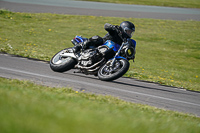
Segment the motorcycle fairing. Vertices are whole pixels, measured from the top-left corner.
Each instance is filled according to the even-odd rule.
[[[108,40],[102,45],[105,45],[109,47],[110,48],[114,48],[112,49],[116,52],[119,50],[120,46],[119,44],[112,42],[114,41]]]

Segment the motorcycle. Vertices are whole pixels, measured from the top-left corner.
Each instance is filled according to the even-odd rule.
[[[74,51],[72,47],[71,48],[67,48],[63,50],[54,55],[50,61],[50,67],[53,71],[58,72],[64,72],[74,68],[78,70],[79,71],[75,71],[75,73],[82,73],[88,75],[88,74],[98,76],[99,79],[105,81],[111,81],[119,78],[125,74],[128,70],[130,65],[129,60],[134,59],[135,53],[135,45],[136,45],[135,41],[131,39],[125,38],[123,41],[122,45],[117,44],[110,40],[108,40],[102,45],[95,48],[91,46],[87,49],[83,49],[76,53],[74,53]],[[81,36],[77,36],[71,41],[74,45],[78,44],[82,46],[84,42],[88,40],[88,39]]]

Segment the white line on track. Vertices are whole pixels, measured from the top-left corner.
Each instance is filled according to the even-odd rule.
[[[166,100],[174,102],[182,103],[183,104],[187,104],[191,105],[198,106],[200,107],[200,104],[191,103],[191,102],[182,101],[174,99],[167,98],[153,95],[137,92],[133,91],[125,90],[118,88],[110,87],[108,86],[95,84],[82,81],[79,81],[70,79],[66,79],[54,76],[48,75],[44,75],[30,72],[26,71],[25,71],[14,69],[2,67],[0,67],[0,69],[5,70],[21,73],[30,75],[42,77],[47,78],[59,80],[70,82],[79,83],[86,85],[88,85],[94,87],[98,87],[112,90],[124,92],[129,93],[135,94],[143,96],[152,97],[150,98],[155,98],[159,99]]]

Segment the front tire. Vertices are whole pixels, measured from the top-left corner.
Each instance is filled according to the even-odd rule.
[[[108,62],[103,66],[99,69],[98,74],[99,79],[105,81],[111,81],[119,78],[125,74],[128,70],[129,69],[129,65],[130,65],[128,61],[124,59],[117,59],[115,62],[114,67],[113,65],[112,69],[110,65],[111,61]]]
[[[50,67],[53,71],[58,72],[64,72],[69,70],[73,68],[74,68],[74,67],[77,63],[77,62],[74,58],[70,57],[64,57],[60,56],[60,54],[67,50],[71,50],[71,48],[67,48],[67,49],[62,50],[53,56],[51,60],[50,61]]]

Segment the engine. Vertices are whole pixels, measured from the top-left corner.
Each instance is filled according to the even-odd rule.
[[[94,71],[98,70],[99,66],[105,61],[111,58],[113,58],[114,54],[115,54],[112,48],[109,49],[108,47],[104,45],[105,46],[99,46],[98,48],[94,49],[88,49],[80,53],[82,55],[78,58],[78,62],[79,62],[76,67],[82,69],[83,71],[83,69],[88,71],[92,71],[94,70]]]
[[[79,62],[79,66],[80,65],[84,67],[88,67],[99,61],[100,61],[100,54],[96,51],[98,50],[91,49],[89,49],[84,51],[80,54],[82,55],[78,58]]]

